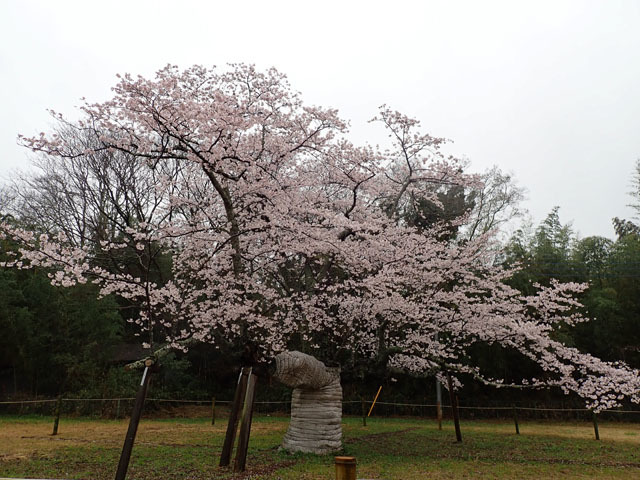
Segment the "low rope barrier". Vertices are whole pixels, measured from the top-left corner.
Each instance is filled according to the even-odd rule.
[[[462,410],[505,411],[512,411],[515,409],[522,411],[561,412],[591,412],[591,409],[583,408],[548,407],[532,407],[512,405],[510,406],[459,406],[458,408]],[[136,397],[92,398],[63,398],[59,399],[63,402],[101,402],[105,403],[110,402],[134,401]],[[211,405],[211,399],[199,400],[154,398],[147,398],[146,402],[166,403]],[[437,408],[438,404],[428,403],[415,403],[391,402],[377,401],[376,405],[417,408]],[[53,399],[41,399],[0,401],[0,405],[15,405],[36,404],[55,403],[59,400],[55,398]],[[288,405],[292,402],[289,400],[283,400],[281,401],[255,401],[254,404],[269,405]],[[605,409],[599,412],[613,413],[634,414],[640,413],[640,410]],[[346,400],[341,403],[344,405],[359,405],[363,403],[363,400]],[[215,404],[232,404],[231,400],[216,400]],[[446,405],[441,405],[443,409],[450,408]],[[370,401],[365,400],[364,403],[369,404]]]
[[[100,415],[114,416],[116,419],[121,418],[121,403],[137,400],[133,397],[95,398],[65,398],[61,397],[54,399],[39,399],[4,401],[0,401],[0,405],[8,406],[12,405],[20,406],[18,415],[22,415],[26,405],[56,404],[54,408],[48,407],[51,413],[53,409],[54,423],[52,435],[57,435],[59,423],[61,417],[62,403],[67,402],[80,405],[101,402]],[[495,406],[457,406],[458,410],[473,411],[490,411],[499,412],[503,415],[507,412],[511,412],[516,434],[520,435],[520,426],[518,418],[518,412],[549,412],[576,413],[576,418],[590,412],[593,424],[595,439],[600,440],[598,424],[598,418],[602,413],[613,414],[638,414],[640,410],[606,409],[597,413],[586,408],[510,406],[497,405]],[[389,411],[386,416],[379,410],[383,407],[393,407],[393,416],[396,416],[396,408],[405,409],[404,414],[409,410],[409,416],[415,416],[415,409],[422,409],[420,418],[429,418],[424,409],[435,409],[438,419],[438,425],[441,429],[442,411],[451,408],[447,406],[429,403],[381,402],[377,402],[378,410],[376,416],[380,417],[389,416]],[[145,403],[170,403],[175,405],[184,404],[210,406],[211,424],[215,425],[216,413],[216,405],[231,404],[230,400],[217,400],[214,396],[210,399],[202,400],[153,398],[148,398]],[[359,404],[361,408],[363,426],[366,426],[366,406],[371,404],[370,415],[375,402],[360,400],[346,400],[342,402],[344,414],[354,414],[353,407]],[[266,406],[285,405],[284,410],[270,410],[271,413],[279,411],[290,411],[291,405],[291,400],[266,400],[253,402],[255,407],[262,405]],[[454,408],[452,412],[456,428],[456,434],[459,435],[459,416]],[[83,407],[82,412],[76,407],[75,413],[89,413]],[[346,411],[345,406],[350,406],[350,412]],[[95,409],[89,414],[96,414]]]

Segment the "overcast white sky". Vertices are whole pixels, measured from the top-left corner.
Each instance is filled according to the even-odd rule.
[[[27,164],[27,152],[16,144],[17,133],[32,134],[50,129],[49,108],[75,118],[80,96],[94,102],[108,99],[117,72],[149,75],[168,63],[186,67],[195,63],[208,66],[236,62],[256,63],[259,68],[274,66],[288,75],[293,88],[300,91],[308,103],[338,108],[351,123],[355,143],[377,143],[380,130],[366,123],[383,103],[421,120],[425,131],[454,140],[453,152],[470,160],[474,172],[495,164],[512,173],[529,192],[527,205],[537,223],[556,205],[560,205],[562,222],[572,221],[579,234],[613,236],[612,216],[631,217],[627,194],[635,160],[640,157],[640,0],[564,1],[346,1],[140,1],[2,0],[0,9],[0,178],[9,179],[14,170]]]

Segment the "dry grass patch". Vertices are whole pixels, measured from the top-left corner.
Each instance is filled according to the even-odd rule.
[[[453,425],[445,422],[443,431],[438,431],[434,421],[421,419],[389,419],[371,418],[367,427],[363,427],[359,418],[346,418],[344,422],[345,454],[357,456],[359,478],[412,480],[475,479],[554,479],[577,478],[619,479],[640,478],[640,424],[601,423],[600,428],[601,442],[593,440],[593,428],[590,423],[520,422],[521,435],[515,435],[513,424],[508,421],[463,421],[462,426],[464,441],[461,445],[454,442]],[[140,425],[131,463],[129,478],[140,480],[167,478],[174,480],[222,479],[285,480],[334,479],[332,457],[288,454],[277,449],[287,428],[287,418],[257,415],[253,426],[246,474],[234,476],[229,470],[217,466],[226,427],[226,418],[222,417],[212,426],[208,417],[167,419],[145,417]],[[0,418],[0,477],[62,478],[112,480],[127,428],[127,420],[112,421],[62,418],[58,436],[51,437],[52,422],[50,418]]]

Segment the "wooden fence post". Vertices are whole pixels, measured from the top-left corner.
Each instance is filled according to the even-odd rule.
[[[62,399],[62,395],[59,395],[57,399],[55,410],[55,415],[53,429],[52,436],[54,436],[58,434],[58,429],[61,410]]]
[[[595,413],[595,410],[592,414],[594,428],[595,438],[596,440],[600,440],[598,424],[596,411]]]
[[[212,398],[212,416],[211,425],[215,425],[215,420],[216,416],[215,411],[215,404],[216,400],[215,396],[213,397]]]
[[[361,404],[362,418],[363,426],[367,427],[367,423],[366,406],[365,402],[363,398],[361,398]]]
[[[520,434],[519,427],[517,412],[517,409],[514,405],[513,410],[513,415],[515,427],[516,434],[518,435]]]
[[[124,480],[126,476],[131,455],[138,427],[147,393],[150,378],[154,361],[149,358],[145,363],[145,367],[140,385],[136,397],[125,440],[116,473],[115,480]]]

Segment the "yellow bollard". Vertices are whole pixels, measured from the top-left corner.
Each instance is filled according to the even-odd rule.
[[[355,457],[341,456],[336,456],[335,459],[336,476],[336,480],[356,480],[356,461]]]

